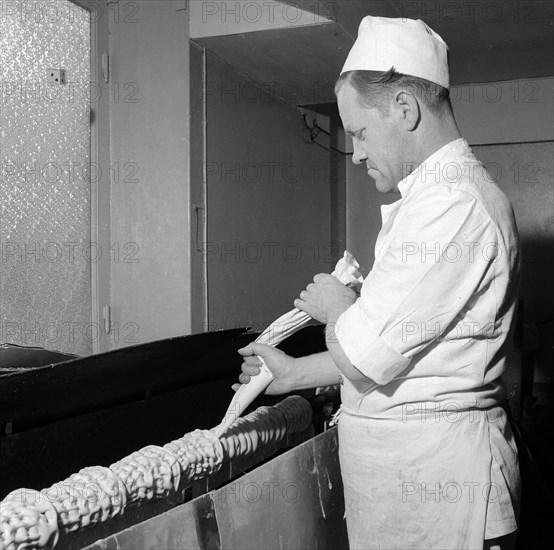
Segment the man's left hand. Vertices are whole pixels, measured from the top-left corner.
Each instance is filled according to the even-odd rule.
[[[356,292],[346,286],[333,276],[325,273],[321,273],[314,276],[314,282],[308,285],[305,291],[300,294],[300,298],[296,299],[294,303],[295,307],[307,313],[314,319],[323,323],[335,322],[340,315],[349,307],[354,304],[358,296]]]

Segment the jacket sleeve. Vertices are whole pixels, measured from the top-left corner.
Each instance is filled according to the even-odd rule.
[[[471,299],[494,273],[494,264],[503,252],[499,246],[496,228],[486,211],[471,195],[445,185],[433,185],[401,208],[388,242],[362,287],[360,298],[340,316],[335,326],[335,336],[350,362],[365,375],[378,384],[386,384],[399,375],[409,366],[412,357],[443,336],[449,327],[470,303]],[[486,327],[472,327],[475,335]]]

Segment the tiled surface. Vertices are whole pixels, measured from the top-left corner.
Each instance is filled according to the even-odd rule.
[[[90,100],[97,88],[90,81],[90,14],[67,0],[37,0],[32,2],[3,2],[0,20],[0,65],[1,69],[0,122],[0,157],[2,161],[0,176],[0,240],[2,244],[0,270],[0,342],[37,346],[83,355],[90,355],[98,327],[91,326],[91,264],[102,251],[90,243],[90,179],[97,176],[90,168]],[[65,69],[67,85],[48,85],[47,69]]]

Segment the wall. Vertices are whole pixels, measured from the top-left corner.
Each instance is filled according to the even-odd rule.
[[[307,144],[309,132],[305,127],[299,111],[267,93],[212,55],[208,54],[207,77],[207,221],[206,251],[208,276],[208,328],[212,330],[249,325],[261,331],[276,318],[293,308],[293,301],[318,272],[332,271],[336,253],[330,246],[330,222],[331,196],[328,152],[316,146]]]
[[[501,143],[514,143],[554,139],[554,128],[552,122],[554,118],[554,102],[552,94],[554,83],[554,78],[540,78],[481,84],[471,84],[463,86],[454,86],[451,91],[454,112],[462,134],[471,145]]]
[[[111,171],[119,178],[111,185],[111,243],[112,251],[111,274],[112,320],[118,327],[111,332],[112,347],[116,348],[190,332],[191,320],[190,302],[189,185],[189,53],[188,14],[185,1],[163,1],[154,2],[140,1],[131,3],[139,9],[132,13],[127,6],[122,6],[120,16],[110,15],[111,125]]]
[[[212,59],[212,71],[205,81],[203,51],[188,40],[189,4],[183,1],[135,2],[137,11],[132,13],[127,5],[109,7],[111,69],[110,96],[110,171],[120,178],[111,184],[111,270],[110,274],[112,317],[111,347],[115,348],[171,336],[235,326],[254,325],[258,330],[292,307],[292,301],[316,273],[331,270],[338,253],[330,244],[330,217],[329,162],[327,152],[305,143],[309,135],[297,110],[268,95],[235,104],[231,97],[217,102],[213,85],[253,85]],[[244,166],[252,162],[265,171],[262,181],[226,185],[227,176],[216,182],[212,173],[205,190],[204,175],[212,166]],[[203,160],[205,138],[209,140],[207,164]],[[202,111],[209,108],[206,137]],[[264,257],[251,261],[260,248]],[[206,106],[202,94],[204,85],[208,94]],[[203,232],[206,216],[209,221],[208,233]],[[239,260],[233,256],[238,242]],[[275,180],[268,170],[276,172]]]
[[[554,177],[553,168],[554,142],[545,142],[513,145],[480,146],[474,148],[475,155],[487,166],[489,171],[509,198],[515,211],[521,243],[523,262],[522,285],[520,297],[524,301],[526,321],[537,323],[554,317],[554,292],[547,290],[554,280]]]

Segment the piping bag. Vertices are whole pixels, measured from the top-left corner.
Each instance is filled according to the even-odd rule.
[[[261,363],[261,370],[259,375],[253,376],[248,384],[242,384],[233,397],[222,422],[212,430],[217,437],[221,437],[254,400],[260,394],[264,391],[274,378],[262,357],[257,356]],[[275,346],[285,339],[305,326],[312,318],[306,313],[295,308],[277,319],[259,335],[255,342],[271,346]],[[345,285],[359,292],[363,279],[359,270],[360,266],[349,251],[345,251],[343,256],[337,263],[332,275]]]

